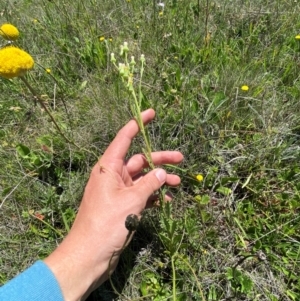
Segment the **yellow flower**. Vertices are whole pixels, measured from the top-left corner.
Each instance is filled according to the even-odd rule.
[[[49,73],[51,73],[51,69],[47,68],[48,69],[45,69],[47,73],[51,74]]]
[[[19,36],[19,32],[17,28],[14,26],[10,24],[6,23],[7,24],[3,24],[0,28],[0,34],[4,39],[8,40],[12,40],[12,41],[16,40]]]
[[[105,37],[101,36],[103,37],[100,37],[99,39],[101,42],[105,40]]]
[[[249,89],[250,88],[246,85],[243,85],[241,88],[242,91],[248,91]]]
[[[200,174],[196,175],[196,177],[197,181],[202,182],[204,178],[202,174]]]
[[[12,46],[8,47],[7,47],[0,49],[0,76],[9,79],[14,77],[23,76],[28,70],[32,69],[34,65],[34,61],[32,57],[26,52],[16,47]]]
[[[295,38],[296,40],[300,40],[300,35],[296,35]]]
[[[159,14],[159,16],[163,16],[163,11],[160,11]]]

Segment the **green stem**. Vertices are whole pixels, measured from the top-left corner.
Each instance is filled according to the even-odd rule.
[[[176,301],[176,275],[175,266],[175,262],[174,258],[175,256],[174,254],[171,258],[172,270],[173,278],[172,276],[173,286],[173,301]]]
[[[151,145],[144,126],[141,116],[141,112],[139,102],[137,98],[134,90],[132,90],[131,94],[132,94],[135,104],[135,111],[131,113],[133,113],[134,114],[142,135],[145,143],[146,145],[146,151],[144,151],[144,153],[151,169],[154,169],[155,167],[151,158],[151,151],[152,153]]]
[[[37,94],[34,89],[33,89],[29,83],[24,77],[20,77],[21,79],[22,80],[33,95],[36,100],[38,101],[41,106],[46,112],[49,116],[51,120],[54,124],[57,130],[62,137],[69,143],[73,144],[73,142],[68,139],[62,131],[58,125],[56,121],[51,113],[46,106],[43,101]]]
[[[208,27],[209,11],[209,0],[206,1],[205,14],[205,46],[208,46],[208,32],[209,34]],[[200,14],[200,11],[199,12]]]
[[[179,254],[176,255],[188,266],[192,273],[196,281],[197,286],[201,296],[202,300],[202,301],[206,301],[206,300],[203,293],[200,282],[199,282],[196,274],[194,270],[187,260],[183,259],[185,258]]]
[[[143,152],[149,165],[152,170],[156,168],[153,162],[151,157],[152,149],[150,140],[148,132],[145,128],[141,115],[142,90],[142,80],[144,69],[144,60],[141,60],[141,64],[140,75],[138,93],[139,98],[138,100],[135,91],[133,87],[133,85],[130,91],[132,96],[134,100],[134,105],[130,105],[132,109],[132,112],[135,117],[141,132],[146,148],[147,149],[143,149]],[[161,207],[163,212],[165,194],[162,188],[159,191],[159,204]]]
[[[63,211],[60,209],[60,212],[62,216],[63,221],[65,228],[69,234],[70,230],[70,227],[66,217]]]
[[[48,223],[42,219],[39,218],[29,212],[30,216],[31,216],[36,219],[40,221],[41,222],[46,225],[56,233],[62,238],[64,237],[62,233],[58,230],[56,229]]]
[[[142,80],[144,69],[144,61],[142,61],[141,64],[140,78],[139,85],[139,105],[141,108],[142,94]]]
[[[143,61],[141,70],[139,88],[139,99],[137,98],[133,85],[129,91],[129,92],[132,96],[134,101],[133,105],[130,101],[130,106],[131,112],[135,118],[138,124],[139,128],[144,140],[146,147],[146,152],[144,149],[143,151],[151,169],[154,169],[155,167],[151,158],[151,153],[152,151],[150,142],[141,117],[141,104],[142,94],[141,90],[142,84],[142,77],[144,68],[143,67]],[[125,65],[128,66],[127,52],[124,53]],[[120,71],[115,61],[113,62],[112,62],[115,68]],[[124,79],[122,76],[122,78],[124,84]]]
[[[21,76],[20,78],[33,95],[35,100],[39,101],[38,102],[48,115],[55,126],[59,134],[69,143],[81,150],[85,150],[87,152],[92,154],[98,158],[93,152],[79,146],[74,142],[69,139],[62,131],[55,119],[47,107],[39,96],[26,79],[25,77]]]
[[[165,164],[163,165],[172,169],[178,170],[184,173],[186,173],[190,170],[188,169],[184,169],[174,165],[170,164]]]

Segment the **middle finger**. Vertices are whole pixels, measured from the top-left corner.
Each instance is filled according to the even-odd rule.
[[[165,164],[176,164],[180,163],[183,159],[183,155],[180,152],[176,151],[161,151],[159,152],[153,152],[152,151],[151,156],[153,163],[155,166]],[[126,162],[126,166],[129,176],[133,177],[140,173],[143,169],[149,167],[149,165],[144,155],[142,154],[138,154],[133,156]]]

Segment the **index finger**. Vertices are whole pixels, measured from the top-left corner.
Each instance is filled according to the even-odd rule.
[[[115,160],[120,160],[118,159],[124,160],[133,139],[139,132],[139,126],[135,120],[130,120],[117,134],[115,138],[108,147],[101,158],[101,162]],[[141,115],[144,125],[148,124],[152,120],[153,120],[155,116],[155,112],[152,108],[142,112]]]

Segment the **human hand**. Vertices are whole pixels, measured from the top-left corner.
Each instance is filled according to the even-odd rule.
[[[118,133],[97,164],[93,167],[90,178],[86,186],[84,194],[77,216],[69,234],[62,243],[45,261],[55,275],[59,282],[66,300],[82,300],[82,296],[87,296],[87,294],[108,278],[108,265],[112,256],[122,249],[128,233],[125,224],[126,217],[130,214],[140,215],[145,208],[152,206],[155,199],[155,192],[163,185],[176,186],[180,184],[180,178],[176,175],[168,174],[162,169],[155,169],[144,175],[143,170],[149,166],[143,154],[135,155],[128,160],[124,160],[133,139],[137,134],[139,130],[137,123],[132,119]],[[152,152],[152,158],[154,165],[171,164],[181,163],[183,157],[180,152],[170,151]],[[155,112],[151,108],[141,114],[144,124],[148,123],[155,117]],[[115,268],[119,257],[115,255],[111,263],[111,268]]]

